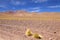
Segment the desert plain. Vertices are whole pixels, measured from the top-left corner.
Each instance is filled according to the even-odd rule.
[[[60,13],[56,12],[45,12],[41,13],[43,12],[39,13],[34,13],[36,12],[31,13],[23,11],[19,11],[15,12],[0,12],[0,40],[60,40]],[[33,33],[37,33],[43,36],[43,38],[42,39],[38,39],[34,38],[31,36],[26,36],[25,33],[27,29],[30,29]]]

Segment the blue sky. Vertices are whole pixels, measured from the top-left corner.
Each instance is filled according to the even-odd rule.
[[[24,10],[30,12],[60,12],[60,0],[0,0],[0,12],[10,11],[10,10],[14,11],[17,10]]]

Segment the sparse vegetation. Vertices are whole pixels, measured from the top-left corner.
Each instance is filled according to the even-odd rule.
[[[26,32],[26,36],[32,36],[34,38],[41,39],[42,37],[42,36],[36,33],[33,34],[31,30],[29,29],[27,29]]]
[[[36,33],[34,33],[32,37],[39,39],[43,38],[42,37],[42,36]]]
[[[26,32],[27,37],[28,36],[32,36],[32,33],[30,29],[27,29]]]

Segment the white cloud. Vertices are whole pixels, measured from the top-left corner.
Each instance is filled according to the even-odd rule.
[[[48,8],[60,8],[60,5],[56,5],[54,6],[48,6]]]
[[[23,2],[16,0],[11,0],[11,3],[14,5],[25,5],[26,3],[27,2]]]
[[[31,10],[37,10],[41,8],[39,7],[34,7],[32,8],[27,8]]]
[[[45,2],[49,0],[32,0],[33,2],[38,3]]]
[[[6,8],[6,5],[0,5],[0,8]]]
[[[0,7],[4,7],[4,5],[0,5]]]
[[[32,12],[40,12],[40,10],[31,10],[33,11],[29,11]]]
[[[40,7],[36,7],[32,8],[22,9],[22,10],[30,12],[39,12],[41,10]]]

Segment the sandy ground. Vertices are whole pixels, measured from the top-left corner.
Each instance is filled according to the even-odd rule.
[[[0,20],[0,40],[60,40],[60,21],[50,20],[19,20],[21,21],[17,20]],[[25,35],[26,28],[27,29],[30,28],[33,33],[37,33],[42,35],[44,37],[42,39],[38,39],[34,38],[31,36],[30,37]]]
[[[48,13],[49,12],[45,13],[45,12],[41,14],[41,13],[36,14],[38,13],[31,13],[25,12],[21,11],[23,12],[20,11],[15,13],[13,12],[5,12],[7,13],[3,12],[5,13],[0,13],[0,40],[60,40],[60,13],[54,13],[56,12]],[[26,36],[25,33],[28,28],[32,30],[31,31],[34,33],[37,33],[43,36],[43,38],[42,39],[38,39],[34,38],[31,36]]]

